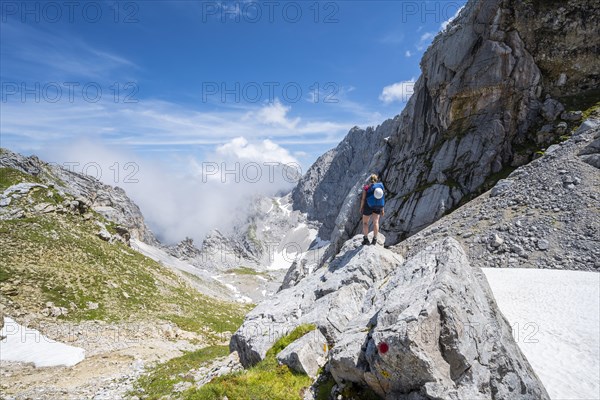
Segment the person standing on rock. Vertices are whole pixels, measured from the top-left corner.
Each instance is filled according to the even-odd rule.
[[[377,174],[372,174],[369,179],[369,184],[364,185],[360,205],[360,211],[362,216],[363,236],[363,245],[377,244],[377,237],[379,229],[379,218],[384,216],[384,206],[385,202],[384,197],[384,186],[379,180]],[[372,218],[373,224],[373,238],[371,242],[368,241],[369,224]]]

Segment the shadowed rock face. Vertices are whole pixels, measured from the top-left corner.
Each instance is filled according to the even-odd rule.
[[[548,395],[513,339],[510,326],[498,310],[486,280],[480,269],[471,266],[461,246],[452,238],[436,242],[406,261],[401,256],[381,246],[361,246],[361,235],[346,242],[333,261],[302,280],[298,285],[281,291],[272,299],[265,301],[248,314],[245,322],[232,338],[230,348],[240,354],[241,361],[246,367],[262,359],[274,340],[298,324],[314,323],[329,341],[329,370],[338,384],[353,382],[361,386],[367,386],[384,398],[441,399],[547,399]]]
[[[364,179],[369,171],[365,170],[365,166],[372,164],[374,157],[380,161],[372,167],[375,174],[382,171],[387,159],[386,138],[392,130],[397,129],[399,119],[386,121],[374,129],[370,127],[365,130],[357,127],[353,128],[338,146],[322,155],[306,173],[292,192],[293,207],[307,213],[310,218],[318,221],[322,224],[319,231],[319,236],[324,239],[328,238],[336,227],[336,220],[341,209],[347,212],[358,211],[358,204]]]
[[[511,165],[519,165],[529,160],[530,154],[516,154],[516,148],[535,139],[538,125],[551,124],[564,107],[549,96],[584,94],[598,85],[600,66],[596,61],[600,35],[598,31],[599,3],[580,0],[561,2],[488,0],[469,2],[458,17],[436,38],[421,61],[422,74],[415,85],[414,93],[401,114],[374,129],[353,128],[339,146],[319,158],[293,191],[294,206],[321,223],[320,237],[333,239],[329,255],[335,254],[345,240],[358,232],[360,188],[370,173],[380,173],[387,190],[386,216],[382,221],[382,230],[387,236],[386,244],[396,243],[432,223],[458,204],[467,195],[478,191],[489,178]]]

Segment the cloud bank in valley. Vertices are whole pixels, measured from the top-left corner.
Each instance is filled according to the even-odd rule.
[[[89,174],[110,185],[122,187],[140,208],[150,228],[164,243],[175,243],[189,236],[199,245],[207,233],[214,228],[228,233],[235,224],[246,217],[252,198],[258,195],[272,196],[286,192],[292,189],[302,171],[299,162],[289,151],[270,140],[249,141],[241,136],[216,147],[201,160],[188,155],[182,156],[175,153],[169,156],[169,161],[159,161],[155,158],[143,158],[135,154],[89,141],[81,141],[59,148],[49,148],[42,153],[43,159],[69,167],[76,172]]]

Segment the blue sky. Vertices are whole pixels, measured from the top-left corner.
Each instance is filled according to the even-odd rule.
[[[2,145],[29,153],[76,139],[87,139],[148,156],[166,158],[175,153],[189,153],[200,158],[220,144],[241,136],[253,143],[269,138],[307,165],[326,150],[336,145],[351,127],[373,125],[400,112],[406,99],[400,92],[410,91],[410,83],[389,88],[387,98],[382,95],[384,87],[418,78],[420,57],[445,20],[453,16],[463,1],[423,2],[377,1],[298,2],[165,2],[159,1],[115,2],[93,1],[70,7],[60,2],[3,2],[1,23]]]
[[[336,146],[353,126],[374,126],[401,112],[419,73],[419,60],[434,37],[457,12],[465,1],[272,1],[268,2],[158,1],[95,1],[72,2],[6,1],[0,2],[0,75],[1,85],[0,120],[1,146],[48,161],[71,164],[76,172],[88,173],[109,184],[122,186],[140,206],[153,230],[168,241],[177,241],[188,235],[200,240],[209,228],[231,226],[235,218],[242,218],[229,211],[243,209],[248,195],[271,194],[291,188],[291,183],[283,179],[265,181],[266,170],[262,170],[261,182],[233,181],[221,172],[254,162],[296,164],[302,173],[324,152]],[[214,198],[206,198],[204,185],[222,184]],[[219,165],[220,178],[209,176],[206,164]],[[207,207],[215,211],[206,216]]]

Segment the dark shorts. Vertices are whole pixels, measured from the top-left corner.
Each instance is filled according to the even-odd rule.
[[[377,214],[381,214],[381,208],[376,208],[374,209],[370,207],[369,206],[368,204],[364,204],[363,211],[362,215],[367,216],[369,216],[373,214],[373,213]]]

